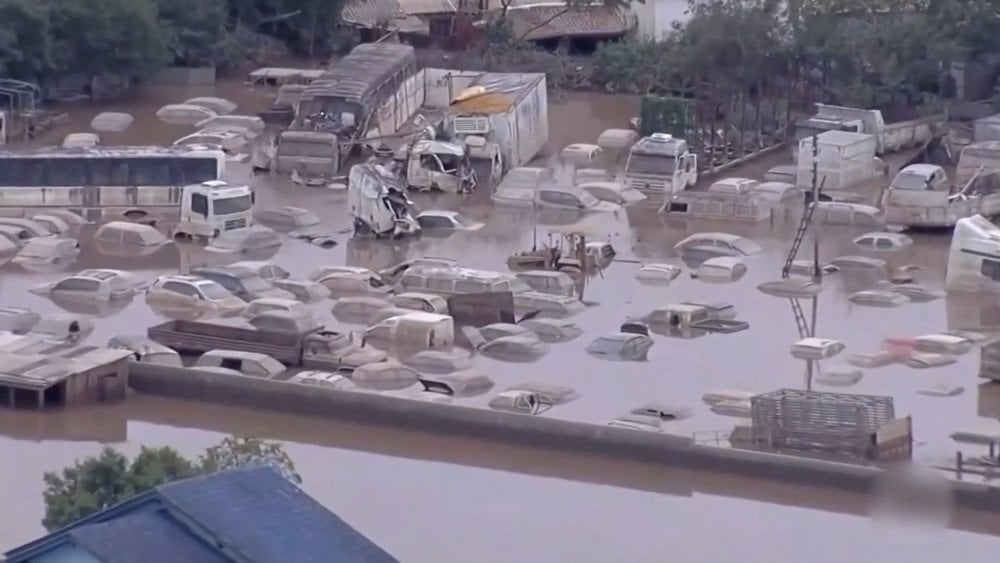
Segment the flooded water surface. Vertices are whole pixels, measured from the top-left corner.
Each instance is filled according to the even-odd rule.
[[[134,453],[142,445],[169,445],[194,456],[229,432],[252,433],[285,441],[310,493],[404,561],[509,561],[513,550],[522,561],[794,561],[939,561],[958,552],[983,561],[999,547],[1000,517],[956,512],[954,530],[891,533],[871,524],[864,498],[751,480],[430,436],[417,436],[401,431],[133,395],[124,405],[41,413],[0,410],[0,500],[10,515],[0,527],[0,547],[18,544],[42,533],[42,472],[58,469],[110,442]],[[709,437],[728,433],[736,420],[711,413],[700,398],[713,389],[774,390],[784,388],[830,390],[807,377],[806,363],[790,356],[788,347],[800,338],[790,301],[761,294],[756,285],[778,279],[795,229],[794,221],[767,221],[754,225],[670,220],[650,209],[631,209],[591,220],[592,240],[609,240],[618,252],[617,260],[585,284],[586,309],[573,318],[585,335],[558,345],[536,363],[516,365],[478,357],[477,362],[503,389],[528,380],[577,388],[581,397],[543,415],[601,424],[651,400],[690,406],[695,416],[670,425],[670,432]],[[258,207],[305,206],[323,219],[322,229],[340,242],[330,250],[287,238],[273,260],[300,279],[321,265],[354,265],[377,269],[421,255],[454,257],[471,267],[504,271],[506,257],[547,239],[552,225],[567,218],[489,206],[488,194],[415,196],[420,207],[457,209],[486,226],[480,231],[401,242],[352,241],[346,202],[325,189],[300,187],[266,175],[253,178]],[[989,423],[1000,430],[998,391],[977,379],[978,353],[973,351],[949,366],[916,371],[898,364],[870,370],[848,392],[893,396],[897,416],[913,415],[917,460],[935,464],[955,453],[948,434],[959,427]],[[849,353],[875,352],[883,339],[978,326],[997,306],[995,298],[945,299],[887,309],[855,306],[845,298],[873,281],[863,273],[842,272],[829,276],[815,304],[816,336],[843,340]],[[686,301],[731,303],[751,328],[734,334],[681,338],[656,335],[647,362],[611,363],[585,354],[588,342],[659,306]],[[723,231],[754,238],[765,251],[747,259],[748,273],[734,284],[709,284],[690,278],[688,267],[670,286],[640,285],[634,276],[640,262],[681,263],[671,247],[687,236],[701,231]],[[197,95],[221,95],[252,112],[269,100],[272,92],[250,92],[236,83],[203,89],[170,89],[104,110],[131,112],[137,120],[127,132],[104,135],[104,143],[165,144],[190,132],[192,128],[163,125],[152,115],[159,106]],[[637,111],[637,99],[573,94],[550,108],[550,155],[570,142],[592,142],[603,129],[624,127]],[[893,266],[921,264],[920,281],[939,288],[943,284],[949,235],[919,234],[913,246],[892,254],[867,253],[850,242],[866,229],[829,226],[820,229],[822,261],[849,254],[884,257]],[[174,244],[144,257],[113,257],[86,244],[69,271],[96,266],[129,269],[148,279],[200,264],[205,253]],[[10,263],[0,268],[0,305],[26,306],[46,315],[61,312],[56,304],[27,290],[66,273],[30,273]],[[101,344],[114,335],[139,332],[162,320],[139,297],[119,310],[100,311],[89,344]],[[964,386],[965,392],[949,399],[919,395],[916,390],[939,381]],[[42,141],[55,143],[68,132],[83,131],[96,110],[73,109],[71,126]],[[485,407],[491,395],[455,400],[457,404]],[[318,316],[333,325],[330,300],[316,306]],[[766,166],[755,162],[745,175],[758,175]],[[811,301],[801,301],[807,319],[814,314]]]

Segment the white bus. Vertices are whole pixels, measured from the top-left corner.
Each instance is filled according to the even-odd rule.
[[[71,209],[90,219],[98,219],[103,216],[137,218],[149,215],[176,215],[180,208],[185,186],[222,179],[227,159],[221,150],[198,146],[150,147],[96,147],[45,147],[32,149],[0,151],[0,211],[7,215],[12,211],[33,208],[62,208]]]

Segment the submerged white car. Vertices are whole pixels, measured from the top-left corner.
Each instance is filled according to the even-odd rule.
[[[417,215],[416,219],[422,230],[430,231],[434,230],[469,231],[476,231],[482,229],[484,224],[467,218],[459,212],[446,210],[428,210]]]

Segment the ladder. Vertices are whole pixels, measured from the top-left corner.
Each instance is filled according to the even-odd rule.
[[[812,218],[816,204],[813,200],[809,205],[804,212],[792,243],[792,245],[782,270],[782,278],[788,278],[790,270],[801,245],[804,239]]]
[[[798,299],[790,299],[790,301],[800,338],[804,339],[814,336],[813,333],[805,317],[804,312]]]

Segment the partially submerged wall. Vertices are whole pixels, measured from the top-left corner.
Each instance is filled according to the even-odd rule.
[[[562,420],[550,417],[513,414],[478,408],[438,404],[367,393],[343,391],[197,370],[132,362],[130,366],[129,384],[132,389],[144,393],[305,415],[344,419],[356,422],[404,427],[410,430],[465,436],[544,449],[554,449],[667,464],[817,486],[832,487],[864,493],[868,492],[881,472],[879,468],[793,456],[696,444],[691,437],[640,431]],[[982,510],[1000,510],[1000,488],[955,482],[953,486],[958,504]]]

